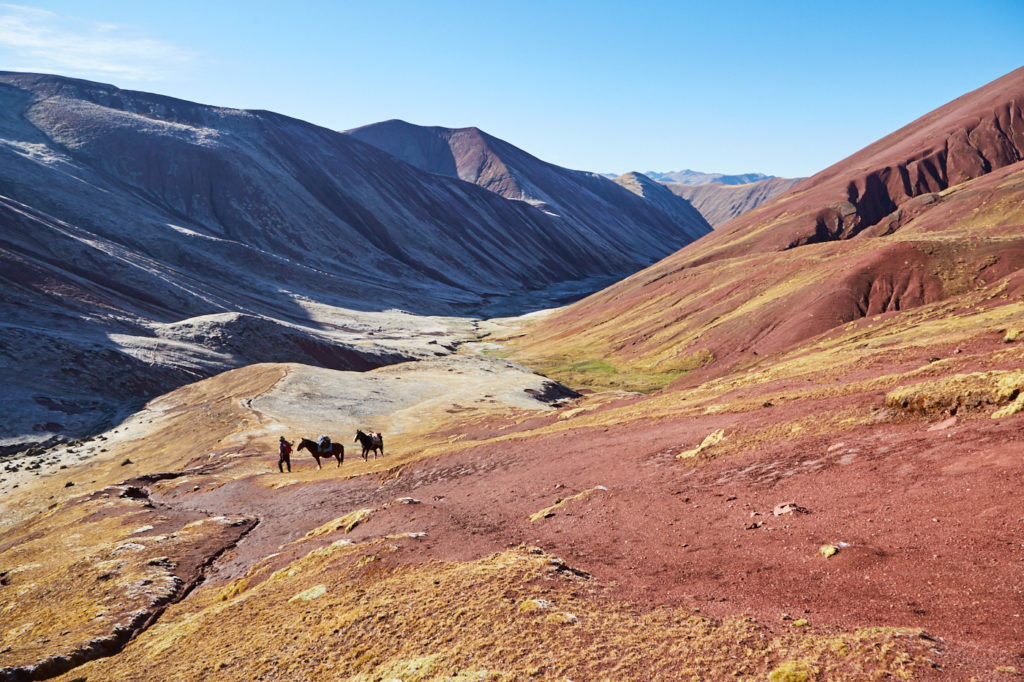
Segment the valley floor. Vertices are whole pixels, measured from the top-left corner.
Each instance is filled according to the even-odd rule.
[[[954,344],[885,344],[847,356],[830,348],[831,374],[804,356],[683,390],[673,387],[647,395],[607,389],[575,397],[544,376],[475,351],[356,374],[289,364],[253,364],[163,395],[122,425],[71,453],[66,465],[5,490],[0,501],[0,679],[474,679],[874,679],[883,678],[1011,679],[1024,669],[1024,522],[1017,494],[1024,483],[1024,416],[999,401],[917,414],[886,398],[901,386],[981,371],[989,383],[1016,376],[1024,346],[988,332]],[[290,472],[278,473],[277,439],[327,432],[347,446],[343,465],[294,453]],[[357,427],[385,433],[386,457],[364,461],[349,440]],[[493,321],[480,329],[513,341],[520,321]]]

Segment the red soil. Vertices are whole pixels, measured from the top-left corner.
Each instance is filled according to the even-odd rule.
[[[919,626],[938,639],[935,659],[947,674],[989,673],[996,665],[1024,665],[1024,514],[1016,494],[1024,484],[1024,414],[999,420],[978,416],[943,421],[919,419],[865,426],[836,437],[793,438],[694,466],[674,457],[717,429],[749,428],[807,417],[808,404],[787,401],[755,412],[582,429],[510,443],[488,443],[460,453],[411,465],[384,482],[366,477],[256,492],[245,480],[189,497],[191,506],[260,516],[261,524],[220,562],[214,580],[229,580],[242,574],[252,563],[314,527],[355,508],[375,506],[380,510],[349,535],[356,540],[403,532],[428,531],[429,537],[402,553],[410,559],[473,559],[521,543],[539,546],[607,584],[616,584],[619,596],[648,605],[686,605],[713,616],[750,615],[771,626],[788,613],[820,627]],[[599,485],[608,488],[567,503],[548,517],[531,523],[530,515],[572,495]],[[854,402],[878,404],[878,395],[817,402],[813,408],[826,414]],[[791,501],[810,512],[773,516],[774,506]],[[821,544],[849,543],[828,560],[818,554]],[[417,498],[421,504],[381,506],[404,495]],[[286,548],[275,561],[282,566],[293,558]]]

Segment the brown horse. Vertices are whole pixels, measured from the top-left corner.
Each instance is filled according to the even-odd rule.
[[[296,451],[304,449],[308,450],[316,460],[318,469],[321,469],[320,458],[328,459],[332,456],[336,458],[338,463],[337,466],[340,467],[344,459],[344,447],[341,443],[335,442],[331,442],[331,448],[329,452],[320,452],[317,442],[304,437],[296,448]]]
[[[372,449],[374,456],[376,460],[378,449],[382,458],[384,455],[383,437],[377,432],[372,435],[365,433],[361,430],[357,430],[354,442],[359,442],[362,447],[362,456],[364,460],[368,460],[368,454]]]

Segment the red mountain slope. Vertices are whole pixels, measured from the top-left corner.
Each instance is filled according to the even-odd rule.
[[[766,354],[788,351],[822,333],[866,316],[902,311],[958,296],[993,284],[1024,267],[1024,116],[1024,72],[1023,68],[958,99],[811,178],[778,199],[747,214],[657,264],[548,318],[521,341],[521,355],[553,371],[597,357],[619,371],[661,372],[665,381],[701,366],[687,378],[687,384],[755,363]]]
[[[877,225],[875,233],[898,229],[901,217],[896,210],[911,198],[939,191],[1024,159],[1024,67],[935,110],[812,177],[776,201],[748,215],[678,256],[693,262],[771,250],[780,250],[810,243],[850,238]]]

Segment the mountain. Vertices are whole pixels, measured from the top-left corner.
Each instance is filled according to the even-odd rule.
[[[711,182],[700,184],[688,184],[662,181],[673,193],[689,201],[716,228],[742,214],[754,209],[800,183],[805,178],[789,178],[770,177],[745,184],[725,184],[718,182]]]
[[[774,177],[758,172],[732,175],[717,173],[708,173],[687,169],[680,171],[663,172],[647,171],[645,174],[655,180],[666,183],[674,183],[684,185],[699,185],[713,183],[725,185],[743,185],[757,182]]]
[[[668,215],[672,216],[681,221],[686,220],[693,209],[697,208],[688,198],[684,203],[678,200],[680,195],[674,192],[665,184],[655,181],[641,173],[631,172],[618,177],[612,181],[638,196],[642,197]]]
[[[773,201],[743,215],[655,265],[573,305],[537,324],[523,341],[521,357],[537,366],[560,367],[565,356],[583,362],[593,358],[628,371],[642,368],[685,386],[765,361],[764,356],[792,352],[831,331],[866,318],[942,304],[984,291],[1013,298],[1024,284],[1024,236],[1021,232],[1024,164],[1024,69],[1017,70],[932,112],[794,187]]]
[[[687,227],[605,180],[619,194],[590,206],[591,197],[549,200],[587,212],[567,218],[522,201],[511,201],[467,182],[419,170],[355,138],[271,112],[224,109],[65,77],[0,72],[0,289],[5,421],[0,427],[0,449],[86,431],[117,418],[119,409],[188,381],[249,362],[300,360],[340,369],[363,369],[438,351],[396,337],[431,325],[405,314],[367,315],[398,307],[419,314],[463,314],[508,300],[544,307],[546,289],[580,286],[580,281],[613,279],[652,262],[709,229],[698,217]],[[402,332],[365,337],[383,325]]]
[[[545,162],[506,142],[476,128],[457,129],[419,126],[399,120],[391,120],[346,131],[351,135],[427,172],[471,182],[503,197],[535,206],[565,223],[567,232],[576,231],[586,239],[592,233],[635,234],[633,242],[624,245],[628,252],[638,255],[652,254],[660,250],[658,236],[682,235],[685,242],[698,238],[711,230],[706,221],[687,201],[662,195],[657,202],[645,201],[643,196],[627,191],[601,174],[570,170]]]

